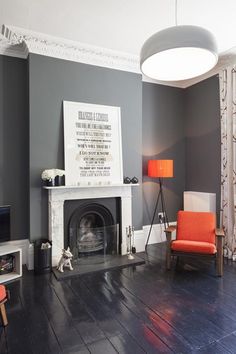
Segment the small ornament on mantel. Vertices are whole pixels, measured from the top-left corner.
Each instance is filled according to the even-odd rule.
[[[73,256],[71,252],[69,246],[66,251],[66,249],[62,249],[62,255],[58,263],[57,270],[62,273],[64,272],[64,267],[68,267],[72,272],[73,268],[71,263]]]
[[[65,175],[65,171],[60,169],[47,169],[49,170],[44,170],[41,175],[41,178],[47,186],[57,186],[64,185],[64,181],[62,181],[62,177],[63,179]]]

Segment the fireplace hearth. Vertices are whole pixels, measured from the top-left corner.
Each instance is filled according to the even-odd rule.
[[[101,255],[88,258],[87,261],[83,259],[73,265],[73,271],[65,270],[62,274],[55,268],[53,268],[53,272],[55,276],[59,281],[91,273],[98,272],[108,271],[109,270],[133,266],[134,267],[145,263],[144,255],[135,254],[134,259],[130,260],[128,259],[127,255],[122,256],[120,255],[107,256],[105,262],[101,260],[102,256]]]

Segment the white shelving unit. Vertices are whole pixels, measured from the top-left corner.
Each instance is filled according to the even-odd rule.
[[[14,256],[15,256],[15,269],[13,272],[6,274],[0,275],[0,283],[4,283],[11,280],[18,278],[22,276],[22,249],[20,248],[15,247],[11,246],[0,246],[0,256],[2,256],[10,254]]]

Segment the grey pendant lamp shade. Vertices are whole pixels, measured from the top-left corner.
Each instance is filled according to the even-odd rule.
[[[186,25],[176,26],[165,29],[156,33],[145,42],[141,50],[140,59],[140,64],[142,73],[147,76],[154,79],[166,81],[175,81],[189,79],[200,75],[208,71],[214,67],[218,61],[217,46],[213,35],[207,30],[201,27]]]

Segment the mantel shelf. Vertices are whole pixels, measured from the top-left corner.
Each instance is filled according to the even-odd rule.
[[[140,185],[138,184],[108,184],[106,185],[90,185],[72,186],[43,186],[44,189],[51,190],[56,190],[73,189],[78,189],[95,188],[106,188],[123,187],[135,187]]]

